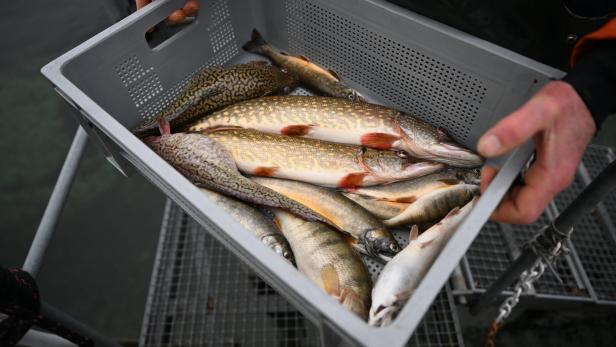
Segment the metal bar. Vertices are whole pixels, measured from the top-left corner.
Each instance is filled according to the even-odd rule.
[[[577,220],[583,216],[591,212],[594,207],[616,186],[616,161],[613,161],[600,173],[592,183],[585,188],[582,192],[554,221],[551,225],[546,227],[542,232],[544,241],[549,241],[556,237],[555,231],[560,231],[558,236],[562,235],[567,236],[570,231]],[[479,298],[470,308],[471,314],[476,314],[484,307],[490,304],[501,292],[505,288],[514,281],[519,278],[520,274],[535,264],[539,257],[532,248],[526,247],[522,253],[511,265]]]
[[[35,278],[39,271],[48,246],[50,242],[60,214],[62,210],[71,187],[88,139],[87,135],[81,125],[77,130],[70,148],[61,170],[46,208],[22,268]]]
[[[99,347],[121,347],[120,344],[102,335],[96,331],[73,318],[67,314],[44,302],[41,302],[41,313],[45,318],[59,323],[72,332],[90,339],[94,342],[94,346]]]

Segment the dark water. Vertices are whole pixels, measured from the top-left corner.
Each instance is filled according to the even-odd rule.
[[[100,1],[58,0],[54,1],[35,0],[26,2],[0,1],[0,151],[2,159],[0,170],[0,266],[20,266],[24,258],[76,128],[76,124],[68,109],[40,74],[39,69],[45,64],[111,24],[112,19]],[[65,310],[104,333],[116,337],[137,338],[158,235],[164,198],[154,187],[138,175],[128,178],[121,177],[94,148],[89,148],[84,158],[39,279],[43,299]],[[434,16],[452,25],[556,66],[561,66],[566,60],[563,56],[571,45],[562,37],[567,31],[557,24],[564,20],[562,12],[550,12],[556,1],[525,1],[520,9],[507,2],[435,1],[431,8],[426,1],[412,1],[417,11]],[[567,326],[580,331],[580,338],[570,339],[566,335],[548,343],[563,346],[577,346],[582,337],[604,334],[602,321],[587,324],[584,316],[576,320],[567,320]],[[526,324],[522,320],[510,334],[507,341],[541,341],[545,328]],[[616,129],[616,119],[611,119],[598,140],[616,147],[616,139],[607,135]],[[554,48],[544,49],[544,40],[555,40]],[[468,327],[469,337],[473,342],[473,327]],[[564,326],[556,324],[547,328],[558,329]],[[513,35],[507,27],[511,25],[516,28]],[[478,7],[473,3],[481,3],[489,9]],[[489,15],[490,11],[497,13],[496,17]]]

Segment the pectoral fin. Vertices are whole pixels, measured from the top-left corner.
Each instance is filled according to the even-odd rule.
[[[357,292],[352,289],[348,288],[343,288],[340,298],[340,301],[344,307],[361,317],[362,319],[366,320],[368,316],[368,309],[365,303]]]
[[[325,291],[328,295],[338,298],[341,296],[340,287],[339,277],[333,265],[329,264],[321,268],[321,277],[323,286],[322,286]]]
[[[362,145],[372,148],[384,150],[388,150],[392,148],[393,144],[399,140],[400,140],[400,137],[393,135],[385,133],[368,133],[361,136],[360,140]]]
[[[338,188],[351,189],[360,187],[363,185],[363,181],[364,179],[368,174],[364,172],[360,172],[356,173],[352,173],[348,174],[342,178],[338,181],[337,186]]]
[[[255,176],[268,177],[272,177],[275,175],[279,168],[277,167],[272,167],[258,166],[260,167],[256,167],[252,173]]]

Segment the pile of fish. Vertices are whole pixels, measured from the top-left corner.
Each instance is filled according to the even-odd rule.
[[[442,130],[415,117],[391,108],[365,102],[359,93],[344,84],[337,74],[313,63],[307,58],[277,51],[255,30],[244,50],[268,57],[274,64],[258,61],[226,68],[218,67],[206,69],[193,76],[175,101],[159,114],[134,128],[133,132],[157,153],[262,242],[297,268],[313,282],[351,311],[377,327],[389,324],[418,285],[454,231],[471,210],[479,193],[479,167],[483,162],[481,157],[456,143]],[[361,256],[368,256],[388,261],[374,284]],[[411,229],[408,246],[401,247],[389,228]],[[285,96],[300,84],[320,96]]]

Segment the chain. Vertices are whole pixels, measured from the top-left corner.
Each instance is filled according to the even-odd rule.
[[[551,239],[553,247],[548,247],[544,239],[541,238],[544,233],[540,233],[527,244],[539,258],[530,269],[523,272],[520,277],[513,290],[513,294],[506,298],[500,306],[498,316],[491,322],[490,327],[486,336],[485,347],[495,347],[495,339],[497,334],[502,327],[505,321],[519,302],[521,295],[530,291],[535,281],[542,276],[546,269],[549,268],[558,280],[562,282],[552,265],[557,257],[564,251],[568,251],[564,245],[568,235],[562,234],[552,223],[545,228],[550,228],[553,233]],[[556,239],[557,236],[563,237]]]

